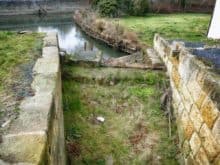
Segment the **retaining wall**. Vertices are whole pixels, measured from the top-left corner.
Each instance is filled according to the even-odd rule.
[[[162,59],[167,67],[167,71],[169,76],[172,89],[172,94],[174,111],[177,122],[178,131],[180,142],[179,144],[183,154],[183,162],[186,164],[200,164],[204,165],[213,164],[220,164],[220,117],[219,113],[220,107],[220,76],[210,71],[209,67],[205,65],[194,56],[190,54],[183,44],[175,42],[170,43],[158,35],[155,35],[154,42],[154,48]]]
[[[33,74],[34,76],[32,84],[32,88],[35,92],[34,96],[25,98],[21,103],[19,110],[19,117],[11,123],[9,130],[2,136],[2,141],[0,144],[0,164],[16,163],[15,164],[21,163],[28,164],[62,165],[65,164],[64,130],[63,125],[62,97],[61,88],[61,76],[58,43],[56,33],[48,33],[44,39],[44,46],[43,48],[42,57],[38,59],[33,69]]]

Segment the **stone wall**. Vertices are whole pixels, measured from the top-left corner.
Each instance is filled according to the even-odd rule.
[[[220,76],[210,71],[210,68],[204,64],[194,56],[190,54],[183,44],[175,42],[170,43],[158,35],[155,35],[154,42],[154,48],[162,59],[167,67],[167,71],[170,78],[170,82],[172,89],[172,94],[174,111],[177,123],[179,138],[179,144],[183,154],[183,162],[186,164],[201,164],[205,165],[212,164],[220,164],[220,117],[219,113],[220,107]]]
[[[32,97],[28,97],[23,100],[19,108],[19,116],[16,120],[12,122],[7,132],[2,136],[0,146],[0,164],[16,163],[39,164],[44,164],[61,165],[65,164],[65,153],[63,119],[62,103],[61,84],[61,76],[59,54],[57,37],[55,33],[49,33],[44,39],[44,45],[42,55],[42,57],[38,59],[33,69],[34,79],[33,77],[32,88],[35,93]]]

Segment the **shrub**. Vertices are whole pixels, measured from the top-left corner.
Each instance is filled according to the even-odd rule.
[[[116,17],[118,12],[118,5],[116,0],[100,0],[98,3],[98,10],[101,15],[104,16]]]
[[[120,15],[117,13],[121,13],[133,15],[143,15],[147,12],[149,7],[149,3],[148,0],[93,0],[92,2],[92,6],[96,9],[98,9],[99,13],[103,16],[109,16],[114,17]]]
[[[135,43],[139,42],[138,41],[138,38],[136,33],[128,31],[125,31],[123,35],[123,38]]]
[[[130,11],[132,15],[136,15],[139,16],[143,15],[147,13],[149,9],[149,4],[148,0],[132,0],[131,3],[131,7]]]
[[[99,0],[92,0],[92,7],[96,8],[97,7],[99,2],[101,1]]]

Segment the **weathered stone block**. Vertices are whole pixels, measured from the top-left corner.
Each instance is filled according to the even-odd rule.
[[[196,164],[201,165],[209,165],[210,164],[207,156],[202,146],[197,153],[196,157],[195,155],[195,160]]]
[[[198,70],[198,66],[194,64],[193,60],[191,60],[195,57],[193,56],[185,55],[183,58],[182,57],[178,68],[179,70],[180,75],[182,80],[184,84],[187,84],[188,83],[190,79],[192,74]]]
[[[191,137],[194,131],[194,127],[192,122],[189,117],[188,113],[185,111],[184,111],[182,115],[181,122],[181,123],[183,127],[184,135],[184,139],[188,139],[188,141]]]
[[[201,115],[199,110],[198,109],[196,105],[193,105],[190,113],[190,118],[192,121],[197,132],[199,132],[200,129],[203,123],[203,119]]]
[[[191,149],[190,144],[188,140],[185,140],[182,147],[182,151],[185,159],[186,158],[189,157],[190,153],[191,153]]]
[[[210,98],[206,97],[208,98],[204,101],[202,106],[200,110],[203,118],[205,122],[209,128],[212,128],[217,117],[218,117],[219,113],[217,109]]]
[[[10,158],[10,162],[14,163],[21,162],[27,162],[35,164],[40,164],[41,158],[42,155],[45,147],[47,138],[46,136],[46,132],[44,131],[38,131],[36,132],[22,132],[14,134],[9,134],[2,137],[3,138],[3,142],[0,147],[0,152],[1,156],[6,158]]]
[[[58,47],[57,37],[56,33],[52,32],[48,32],[50,33],[47,33],[44,39],[44,47],[50,46],[54,46]]]
[[[20,108],[20,114],[18,118],[11,124],[10,133],[13,134],[18,133],[22,131],[24,132],[25,131],[38,131],[47,130],[48,126],[48,122],[50,115],[50,110],[52,106],[52,92],[48,93],[35,94],[35,96],[27,98],[24,99],[21,104],[19,108]]]
[[[192,106],[194,103],[192,98],[189,92],[189,89],[183,84],[181,84],[181,88],[178,90],[180,90],[180,94],[182,97],[182,101],[184,105],[184,106],[188,113],[190,113]]]
[[[7,164],[13,163],[18,164],[51,164],[56,165],[61,164],[65,164],[64,136],[63,125],[63,120],[61,100],[61,80],[59,58],[58,51],[58,47],[48,47],[43,49],[43,53],[42,58],[38,59],[35,65],[33,70],[34,74],[33,80],[32,87],[36,95],[30,97],[26,97],[21,103],[19,107],[20,108],[19,115],[11,124],[10,127],[2,138],[2,140],[0,143],[0,156],[4,161],[8,161],[12,162]],[[57,43],[55,43],[56,35],[46,36],[49,38],[53,38],[54,40],[50,42],[50,46],[57,46]],[[5,162],[1,161],[0,160],[0,164],[5,163]]]
[[[218,109],[220,112],[220,78],[218,79],[216,78],[215,82],[212,82],[212,86],[211,84],[212,88],[210,94],[209,94],[211,99]]]
[[[220,154],[214,159],[213,164],[216,165],[220,165]]]
[[[189,156],[185,158],[184,161],[185,165],[194,165],[195,163],[194,162],[194,158],[192,154],[192,153],[188,155]]]
[[[188,90],[189,88],[189,92],[192,97],[193,101],[196,102],[199,98],[202,91],[201,87],[199,85],[196,81],[190,81],[192,82],[188,82],[187,87]]]
[[[194,132],[190,140],[190,145],[193,155],[197,155],[196,154],[199,149],[201,145],[201,142],[199,137],[197,133],[195,132]]]
[[[55,59],[59,57],[59,53],[58,48],[54,46],[49,46],[51,47],[45,47],[44,46],[42,55],[44,58],[48,58]]]
[[[205,92],[201,91],[199,94],[198,99],[197,97],[197,101],[196,99],[195,102],[198,108],[200,109],[203,104],[203,103],[208,96],[207,95]]]
[[[181,118],[182,114],[185,109],[182,103],[180,103],[178,107],[174,110],[175,112],[176,118]]]
[[[177,67],[173,66],[172,70],[171,77],[174,83],[176,88],[179,88],[180,83],[181,79],[180,75],[179,75]]]
[[[42,58],[38,59],[33,69],[33,71],[34,75],[41,74],[47,75],[52,74],[56,74],[59,70],[59,60],[57,59],[52,60],[48,59],[47,59]]]
[[[181,121],[181,118],[177,118],[176,121],[177,125],[177,129],[179,140],[179,147],[182,148],[182,144],[183,144],[185,139],[184,132],[184,128]]]
[[[212,91],[215,90],[213,91],[218,91],[220,85],[220,82],[219,77],[212,73],[207,71],[208,70],[202,69],[199,73],[197,77],[197,81],[201,87],[204,92],[208,94]],[[217,87],[218,89],[216,89]]]
[[[178,47],[178,56],[172,56],[172,50],[175,50],[175,44],[171,44],[169,43],[158,35],[154,41],[156,49],[163,60],[168,67],[168,74],[170,77],[170,82],[173,92],[173,103],[175,110],[175,114],[177,121],[178,132],[180,140],[180,146],[182,147],[186,164],[197,164],[206,165],[215,163],[219,164],[220,146],[220,119],[218,119],[220,107],[220,76],[210,72],[204,64],[196,58],[190,54],[188,50],[183,47]],[[192,149],[189,149],[189,142]]]
[[[167,66],[167,70],[169,74],[172,72],[173,64],[169,61],[167,61],[166,68]]]
[[[219,116],[215,123],[212,130],[212,133],[214,137],[217,141],[220,146],[220,118]]]
[[[172,88],[172,98],[173,102],[176,106],[177,109],[179,105],[182,101],[182,99],[180,95],[178,90],[176,88]]]
[[[205,77],[207,74],[207,72],[203,70],[201,71],[197,74],[197,75],[196,79],[199,85],[202,86],[203,86]]]
[[[179,68],[179,61],[177,57],[170,57],[169,60],[172,64],[174,66],[178,68]],[[178,71],[179,73],[179,70]]]
[[[203,146],[206,152],[209,159],[210,160],[212,161],[219,152],[220,150],[219,145],[215,140],[215,139],[212,134],[210,130],[206,124],[202,124],[204,125],[202,126],[199,134],[202,142],[202,146]]]

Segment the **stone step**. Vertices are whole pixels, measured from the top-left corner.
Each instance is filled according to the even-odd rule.
[[[144,54],[140,52],[134,53],[133,54],[117,58],[113,58],[105,59],[101,57],[103,56],[99,53],[98,52],[82,53],[79,55],[74,55],[68,56],[68,60],[72,62],[77,63],[94,64],[106,67],[125,68],[145,69],[159,70],[163,70],[165,67],[161,60],[160,59],[156,54],[156,52],[152,49],[148,49],[147,52],[147,54]]]
[[[154,68],[161,67],[165,67],[164,63],[162,61],[158,55],[157,54],[155,50],[151,48],[150,48],[146,50],[149,58],[150,59],[152,63],[152,67]]]
[[[165,68],[162,62],[158,60],[156,55],[152,55],[150,56],[140,53],[142,52],[138,52],[127,56],[125,56],[118,58],[112,58],[103,62],[102,64],[105,66],[111,67],[126,68],[146,69],[159,70],[161,70]],[[154,56],[156,57],[153,57]]]
[[[165,76],[166,75],[162,72],[164,71],[157,70],[153,71],[149,70],[136,69],[132,68],[125,68],[105,67],[91,67],[83,66],[76,64],[71,64],[70,66],[66,67],[63,68],[63,78],[73,81],[84,83],[96,83],[100,85],[111,85],[116,84],[122,82],[127,82],[131,83],[133,82],[138,83],[136,82],[142,83],[146,83],[149,79],[153,78],[150,76],[156,76],[155,78],[159,79],[163,76]],[[73,70],[69,69],[72,65],[74,68]],[[69,65],[65,63],[66,66]],[[157,78],[156,74],[157,75],[159,76]]]

